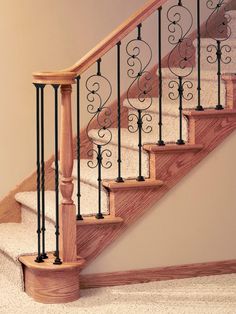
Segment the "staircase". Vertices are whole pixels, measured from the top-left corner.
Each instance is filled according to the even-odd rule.
[[[120,42],[137,27],[138,40],[142,41],[141,24],[152,14],[158,11],[160,23],[161,5],[168,5],[168,1],[152,0],[72,68],[56,73],[40,73],[34,74],[37,95],[42,96],[42,84],[53,85],[55,96],[55,104],[58,105],[58,89],[60,84],[62,95],[62,124],[60,154],[61,195],[55,193],[56,180],[54,184],[54,176],[58,169],[57,161],[54,157],[45,163],[45,214],[39,211],[38,197],[39,193],[36,184],[36,173],[27,179],[0,203],[0,264],[1,272],[38,302],[57,303],[73,301],[79,297],[79,272],[93,260],[111,243],[142,216],[203,159],[217,147],[236,127],[236,88],[234,47],[236,43],[236,35],[234,31],[236,24],[235,10],[227,12],[232,18],[228,25],[233,33],[224,43],[232,47],[232,62],[228,63],[220,56],[221,74],[217,78],[217,63],[211,65],[206,61],[210,54],[215,59],[215,51],[208,51],[211,44],[215,44],[217,39],[211,38],[201,38],[200,55],[196,53],[198,49],[198,40],[194,41],[195,57],[191,59],[193,70],[183,79],[187,81],[184,87],[185,95],[179,94],[179,71],[191,69],[191,66],[177,67],[170,66],[168,56],[164,59],[159,50],[159,65],[145,73],[145,65],[132,82],[135,72],[131,72],[131,85],[122,97],[118,83],[116,100],[113,104],[105,103],[105,111],[101,105],[101,115],[90,123],[88,129],[80,130],[78,121],[78,136],[72,141],[71,110],[71,85],[77,83],[77,108],[82,105],[79,88],[83,88],[80,83],[80,77],[90,66],[95,64],[97,71],[93,77],[103,78],[101,58],[113,47],[117,47],[119,57]],[[38,236],[44,236],[43,232],[36,233],[37,219],[44,222],[46,229],[45,236],[46,250],[49,258],[42,263],[36,263]],[[89,77],[86,85],[88,92],[87,105],[93,104],[97,86],[89,87]],[[200,104],[205,110],[195,110],[199,100],[199,72],[197,66],[201,61],[201,93]],[[221,23],[219,10],[226,10],[222,7],[211,16],[215,23]],[[53,264],[55,258],[53,254],[58,240],[60,248],[56,247],[56,257],[62,264]],[[145,74],[152,75],[151,84],[145,85]],[[102,150],[101,172],[99,175],[99,146]],[[55,226],[61,229],[55,240]],[[216,110],[219,100],[224,109]],[[178,42],[173,49],[176,58]],[[135,60],[135,49],[129,60]],[[176,8],[184,6],[176,0]],[[197,37],[188,32],[186,38]],[[118,80],[121,59],[118,59]],[[95,107],[88,107],[93,116]],[[117,178],[123,178],[125,182],[118,182]],[[61,204],[59,211],[57,195]],[[206,22],[200,28],[205,30]],[[109,95],[102,96],[109,101]],[[8,214],[12,209],[15,215]],[[156,86],[160,87],[156,95]]]

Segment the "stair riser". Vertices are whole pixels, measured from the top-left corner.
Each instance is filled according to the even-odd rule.
[[[202,82],[201,102],[203,106],[208,107],[215,107],[218,101],[218,96],[217,98],[218,88],[217,81],[214,77],[214,72],[212,72],[209,78],[202,78],[201,84]],[[190,108],[195,108],[197,104],[198,99],[197,90],[197,79],[192,77],[186,80],[189,81],[194,85],[191,89],[185,88],[185,96],[189,93],[193,93],[193,98],[190,100],[183,100],[183,108],[189,109]],[[169,94],[171,91],[175,93],[175,97],[178,93],[176,86],[172,91],[169,86],[169,85],[172,80],[177,82],[176,77],[172,76],[166,76],[163,82],[163,102],[171,102],[178,107],[179,100],[170,100]],[[221,88],[221,103],[224,107],[226,98],[226,90],[224,81],[222,79]]]

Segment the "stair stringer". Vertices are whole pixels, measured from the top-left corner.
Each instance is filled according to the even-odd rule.
[[[86,260],[85,267],[92,261],[107,247],[121,235],[128,227],[139,219],[156,203],[168,192],[186,175],[211,152],[227,138],[236,128],[236,110],[226,109],[222,111],[209,110],[204,112],[189,111],[184,113],[189,121],[189,131],[190,145],[182,146],[173,145],[159,148],[157,145],[147,145],[146,148],[150,154],[150,173],[152,179],[161,179],[164,183],[163,185],[155,188],[149,187],[138,189],[124,189],[120,188],[119,184],[112,184],[109,192],[111,213],[123,219],[123,223],[118,225],[90,225],[81,227],[77,226],[77,248],[78,254]]]

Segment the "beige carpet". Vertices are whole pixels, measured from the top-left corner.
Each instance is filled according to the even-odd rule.
[[[15,286],[0,274],[0,314],[21,314],[36,313],[45,314],[50,313],[61,314],[77,313],[100,314],[111,314],[115,313],[124,314],[141,314],[145,313],[168,314],[236,314],[236,275],[217,276],[159,282],[126,286],[104,288],[85,290],[81,291],[81,299],[75,302],[69,304],[53,305],[47,305],[36,303],[25,294],[14,287]]]

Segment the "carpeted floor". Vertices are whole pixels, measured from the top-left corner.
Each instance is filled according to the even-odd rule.
[[[141,314],[146,313],[169,314],[236,314],[236,274],[232,275],[215,276],[189,279],[167,281],[125,286],[85,290],[80,291],[82,298],[75,302],[69,304],[55,305],[47,305],[36,303],[25,294],[18,289],[0,273],[0,314],[34,313],[47,314],[45,313],[65,314],[69,313],[110,314],[116,313],[123,314]]]

